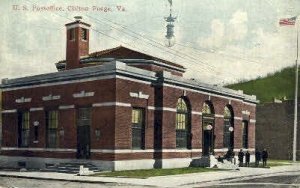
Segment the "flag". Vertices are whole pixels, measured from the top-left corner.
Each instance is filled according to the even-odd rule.
[[[287,18],[280,19],[279,23],[280,25],[280,26],[295,25],[296,21],[296,17],[297,19],[296,15],[295,17]]]
[[[171,6],[172,6],[172,0],[168,0]]]

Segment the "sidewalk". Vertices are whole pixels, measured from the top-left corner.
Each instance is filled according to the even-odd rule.
[[[96,183],[111,183],[126,184],[147,186],[166,187],[176,187],[198,183],[196,184],[210,184],[216,181],[232,180],[237,179],[239,180],[251,177],[259,176],[260,177],[265,177],[276,174],[280,175],[287,172],[295,172],[300,170],[300,164],[294,164],[292,165],[280,166],[267,169],[268,168],[240,168],[240,170],[223,171],[200,173],[186,174],[165,176],[151,177],[146,179],[128,178],[104,177],[78,176],[71,174],[43,172],[22,172],[0,171],[0,176],[4,176],[26,178],[35,179],[52,180],[71,181],[75,182]]]

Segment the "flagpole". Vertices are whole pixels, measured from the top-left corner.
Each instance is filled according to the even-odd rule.
[[[298,20],[298,16],[296,20],[297,32],[297,51],[295,73],[295,92],[294,109],[294,127],[293,144],[293,162],[296,162],[297,158],[297,124],[297,118],[298,118],[297,114],[298,92],[298,66],[299,46],[299,25],[297,21]]]

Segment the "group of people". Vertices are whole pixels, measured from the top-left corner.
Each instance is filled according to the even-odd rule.
[[[250,155],[249,151],[245,151],[247,152],[245,154],[241,148],[238,154],[238,158],[239,164],[240,167],[244,166],[243,161],[244,161],[244,157],[245,155],[245,166],[248,167],[249,167],[250,161]]]
[[[265,149],[261,152],[258,150],[255,151],[255,166],[259,166],[259,163],[262,159],[263,165],[263,167],[266,167],[267,165],[268,153],[266,149]]]
[[[238,156],[239,166],[241,167],[246,166],[244,167],[249,167],[250,165],[250,155],[249,151],[246,151],[245,154],[241,148],[239,152],[238,151]],[[255,151],[255,166],[258,167],[259,165],[259,163],[262,159],[263,165],[263,167],[266,167],[267,165],[268,153],[266,149],[265,149],[261,152],[258,150]],[[233,162],[234,161],[232,161],[235,157],[234,151],[231,149],[229,149],[225,155],[224,158],[228,160],[229,161]],[[244,162],[244,157],[245,159],[245,165]],[[234,162],[235,163],[235,160]]]

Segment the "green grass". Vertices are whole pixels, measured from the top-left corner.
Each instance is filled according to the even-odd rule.
[[[268,166],[273,167],[271,166],[275,166],[290,165],[292,164],[295,163],[290,160],[275,160],[271,159],[273,160],[268,160]],[[299,161],[295,162],[298,163],[299,163]]]
[[[262,78],[258,78],[254,80],[248,81],[243,82],[226,86],[226,87],[237,90],[243,90],[245,94],[256,95],[258,99],[261,103],[272,102],[274,97],[278,99],[281,99],[285,97],[288,99],[294,99],[295,81],[295,69],[294,67],[290,67],[288,68],[282,69],[282,70],[266,77]]]
[[[261,160],[258,167],[255,166],[255,163],[250,163],[250,167],[257,168],[268,168],[278,166],[291,165],[292,163],[291,161],[287,160],[268,160],[267,162],[267,166],[265,167],[262,166],[262,162]]]
[[[105,172],[94,174],[93,176],[115,177],[119,177],[138,178],[146,178],[156,176],[160,176],[175,175],[179,174],[198,173],[205,172],[220,171],[221,169],[204,168],[198,167],[188,167],[186,168],[164,169],[157,169],[137,170],[131,170],[121,171]]]
[[[290,160],[284,160],[270,159],[272,160],[268,160],[268,162],[273,163],[292,163],[292,161]]]

